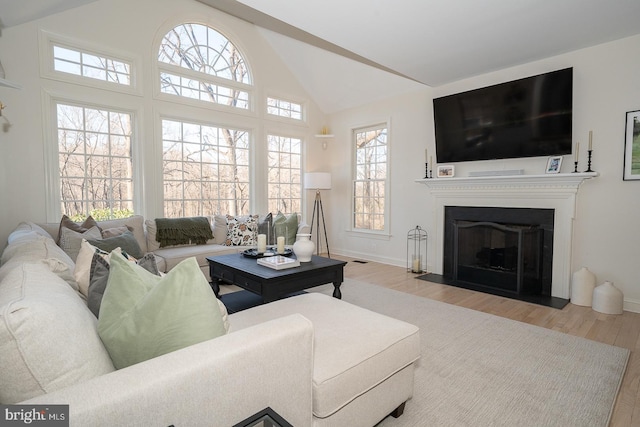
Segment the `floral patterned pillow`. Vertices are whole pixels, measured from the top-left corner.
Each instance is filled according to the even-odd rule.
[[[259,215],[255,215],[239,216],[235,217],[227,214],[227,235],[225,244],[228,246],[256,246],[256,237],[258,233],[259,220]]]

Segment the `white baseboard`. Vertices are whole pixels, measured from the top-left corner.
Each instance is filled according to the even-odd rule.
[[[374,262],[401,267],[406,267],[406,260],[404,259],[400,260],[393,258],[377,256],[368,252],[362,252],[337,249],[332,249],[330,253],[334,254],[362,260]]]
[[[623,310],[636,313],[640,313],[640,301],[634,300],[625,299],[623,303]]]

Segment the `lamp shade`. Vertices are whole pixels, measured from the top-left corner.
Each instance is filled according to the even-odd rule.
[[[314,190],[321,189],[319,190],[327,189],[331,189],[331,174],[324,172],[316,172],[312,173],[304,173],[304,185],[305,189]]]

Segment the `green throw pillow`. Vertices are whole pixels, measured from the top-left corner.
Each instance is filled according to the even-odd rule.
[[[131,231],[127,231],[117,236],[101,239],[86,239],[90,244],[106,252],[110,252],[119,247],[123,251],[137,259],[143,257],[143,253],[141,248]]]
[[[216,298],[200,269],[195,258],[189,258],[181,262],[162,277],[156,276],[137,265],[126,260],[121,254],[114,252],[111,256],[108,283],[101,304],[98,322],[98,333],[109,353],[115,367],[119,369],[204,341],[223,335],[225,331],[221,312]]]
[[[290,245],[295,244],[298,227],[298,218],[297,213],[293,213],[287,217],[282,213],[279,210],[273,222],[274,236],[276,239],[279,236],[285,236],[285,245]]]

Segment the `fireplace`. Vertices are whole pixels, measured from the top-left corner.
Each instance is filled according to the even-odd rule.
[[[573,223],[578,214],[576,201],[579,187],[586,181],[596,177],[597,173],[562,173],[539,175],[506,175],[463,177],[456,177],[444,179],[419,179],[415,181],[429,188],[428,196],[432,222],[428,226],[432,231],[429,242],[429,257],[427,268],[431,272],[425,280],[453,285],[453,279],[444,279],[445,269],[445,258],[450,259],[450,248],[445,255],[445,227],[445,212],[447,207],[525,209],[521,212],[540,209],[553,213],[553,222],[530,222],[540,224],[539,228],[543,229],[543,261],[541,296],[530,296],[525,294],[521,299],[560,308],[566,304],[570,296],[570,283],[572,268]],[[497,220],[490,218],[476,218],[469,221],[486,221],[508,226],[523,223],[511,219]],[[518,293],[507,290],[493,290],[485,286],[474,285],[484,291],[501,294],[512,298]],[[546,227],[553,224],[553,234],[547,233]]]
[[[497,291],[519,295],[536,295],[551,296],[551,275],[553,259],[553,243],[554,209],[484,207],[447,206],[445,210],[444,239],[444,278],[456,284],[468,285],[489,291]]]

